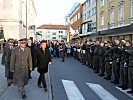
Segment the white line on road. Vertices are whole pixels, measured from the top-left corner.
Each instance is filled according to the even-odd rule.
[[[111,94],[100,85],[99,84],[87,83],[88,86],[102,99],[100,100],[119,100]]]
[[[81,93],[73,81],[66,80],[62,80],[63,85],[65,89],[67,96],[69,100],[85,100]]]

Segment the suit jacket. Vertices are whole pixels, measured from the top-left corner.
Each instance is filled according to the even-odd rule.
[[[49,48],[46,48],[45,50],[45,54],[42,48],[38,48],[40,49],[37,49],[37,53],[35,54],[36,56],[35,55],[36,63],[36,64],[38,68],[38,72],[41,73],[47,73],[48,71],[48,65],[50,61],[51,63],[51,57]]]

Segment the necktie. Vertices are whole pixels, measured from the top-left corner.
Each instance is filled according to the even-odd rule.
[[[45,49],[43,49],[44,54],[45,56]]]

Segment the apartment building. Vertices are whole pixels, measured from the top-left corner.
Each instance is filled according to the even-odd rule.
[[[117,38],[119,37],[120,39],[133,40],[133,23],[132,25],[133,21],[133,0],[97,0],[97,31],[99,38],[100,36],[102,40],[114,40],[117,36]]]
[[[63,25],[55,25],[49,24],[45,24],[37,28],[37,32],[41,34],[43,36],[41,38],[48,41],[48,42],[51,41],[58,41],[65,40],[66,42],[67,36],[67,27]],[[38,40],[42,40],[40,39],[38,38]]]
[[[91,34],[96,33],[96,0],[86,0],[83,4],[83,9],[82,16],[83,20],[82,27],[82,34],[79,35],[79,36],[87,38],[90,37]]]

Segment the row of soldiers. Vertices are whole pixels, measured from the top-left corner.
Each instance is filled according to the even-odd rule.
[[[121,40],[117,39],[112,42],[108,41],[106,41],[102,42],[98,40],[94,41],[89,40],[89,41],[78,43],[73,44],[73,54],[74,58],[78,60],[85,65],[90,66],[88,67],[93,68],[95,73],[99,74],[99,76],[104,77],[104,79],[108,80],[112,80],[111,83],[117,84],[121,85],[119,87],[123,89],[121,90],[125,90],[129,88],[131,89],[131,90],[127,92],[133,95],[133,45],[131,41],[127,40]]]

